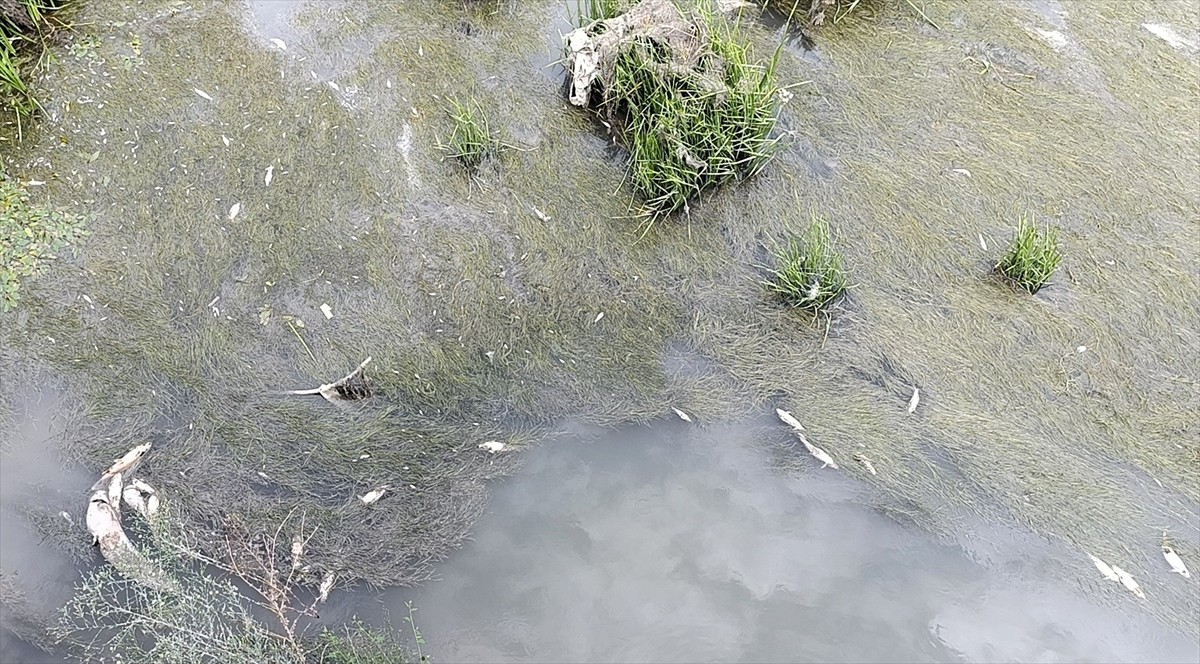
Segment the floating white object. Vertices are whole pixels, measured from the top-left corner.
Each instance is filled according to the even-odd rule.
[[[908,413],[914,413],[919,404],[920,400],[919,388],[915,388],[908,404]]]
[[[980,247],[983,251],[987,251],[987,245],[985,240],[982,234],[978,234],[978,239]]]
[[[204,91],[198,88],[194,88],[194,92],[199,96],[209,101],[213,100],[211,96]]]
[[[237,217],[240,212],[241,208],[240,202],[239,202],[232,205],[228,213],[228,219],[232,221]]]
[[[1076,352],[1081,354],[1087,351],[1087,347],[1082,345],[1076,348]]]
[[[1182,560],[1172,548],[1164,545],[1163,548],[1163,554],[1165,559],[1171,567],[1173,572],[1177,573],[1186,578],[1190,578],[1190,574]]]
[[[378,488],[368,492],[362,496],[358,496],[358,499],[366,505],[370,505],[373,504],[382,498],[386,492],[390,487],[387,485],[383,485]]]
[[[790,412],[777,408],[776,413],[780,420],[792,427],[798,431],[804,431],[804,428],[799,421],[790,414]]]
[[[1115,565],[1111,566],[1112,571],[1118,578],[1121,584],[1139,598],[1144,599],[1145,595],[1139,585],[1128,572]]]
[[[331,307],[327,304],[323,303],[319,308],[327,319],[333,319],[333,313]]]
[[[273,179],[273,172],[275,166],[271,165],[267,167],[265,174],[264,179],[265,186],[269,187]]]
[[[324,603],[327,599],[329,593],[333,586],[335,578],[335,573],[332,571],[327,571],[319,587],[319,603]]]
[[[1098,571],[1108,580],[1119,582],[1120,579],[1110,566],[1102,560],[1091,554],[1088,554]]]
[[[973,177],[971,173],[968,169],[962,168],[955,168],[951,170],[952,172],[963,175],[969,178]]]
[[[222,141],[225,146],[225,147],[229,147],[231,143],[230,139],[226,136],[222,134]]]
[[[598,313],[593,322],[594,325],[604,318],[605,314],[604,312],[599,312],[601,313]]]
[[[281,50],[286,50],[287,48],[286,43],[282,39],[276,38],[271,38],[270,40],[275,46]]]
[[[864,455],[858,453],[854,458],[860,462],[873,476],[878,474],[875,469],[871,460]]]
[[[686,422],[692,422],[692,420],[688,414],[678,408],[672,407],[672,409],[677,416],[682,420]]]
[[[478,448],[483,449],[493,454],[503,451],[507,448],[507,445],[498,441],[487,441],[478,445]]]
[[[1152,24],[1148,23],[1141,26],[1155,36],[1167,42],[1172,48],[1181,49],[1196,49],[1199,45],[1195,42],[1185,38],[1178,34],[1171,26],[1163,24]]]
[[[537,208],[538,207],[531,206],[533,212],[542,222],[548,222],[552,219]]]
[[[810,443],[802,433],[797,433],[797,435],[809,453],[824,464],[821,468],[830,467],[834,469],[839,468],[832,458],[822,449]]]

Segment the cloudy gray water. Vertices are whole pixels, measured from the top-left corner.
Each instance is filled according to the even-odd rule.
[[[413,600],[429,653],[444,662],[548,661],[1196,661],[1198,647],[1134,612],[1095,604],[1042,572],[1054,551],[998,530],[974,534],[990,541],[997,552],[979,564],[956,546],[940,544],[872,510],[870,492],[829,468],[785,475],[744,429],[679,426],[625,429],[589,442],[560,442],[534,451],[524,472],[496,488],[492,505],[470,544],[441,567],[442,580],[416,593],[396,591],[383,596],[395,617],[405,615],[404,600]]]

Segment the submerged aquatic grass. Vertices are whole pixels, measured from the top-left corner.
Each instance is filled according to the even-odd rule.
[[[57,208],[32,204],[28,192],[0,169],[0,311],[8,311],[16,307],[19,301],[21,281],[39,274],[45,267],[46,262],[55,258],[55,253],[85,234],[82,226],[83,218]]]
[[[802,238],[793,237],[775,252],[776,266],[771,281],[766,282],[768,287],[785,302],[794,307],[815,311],[824,309],[843,295],[847,287],[846,277],[842,267],[842,257],[834,248],[828,223],[815,218]]]
[[[30,78],[46,61],[48,39],[60,24],[51,16],[66,4],[66,0],[8,0],[0,3],[0,110],[16,125],[18,138],[22,136],[25,121],[36,113],[41,107],[29,82]]]
[[[1048,283],[1053,273],[1061,262],[1063,256],[1058,246],[1058,229],[1051,227],[1043,231],[1038,229],[1030,217],[1023,215],[1019,221],[1015,236],[1008,253],[995,265],[996,272],[1015,285],[1032,294],[1037,292]]]
[[[452,157],[458,160],[469,169],[474,169],[481,165],[485,159],[496,156],[504,146],[491,128],[487,116],[476,100],[471,99],[464,103],[452,98],[450,107],[447,112],[454,125],[445,148]]]
[[[602,47],[616,53],[600,55],[611,58],[611,70],[604,64],[598,101],[593,93],[592,104],[629,152],[628,178],[643,202],[641,213],[651,220],[688,207],[688,202],[706,190],[753,176],[773,157],[778,138],[772,136],[777,117],[776,67],[780,53],[778,49],[766,62],[755,62],[737,24],[729,24],[711,8],[703,4],[682,17],[679,29],[646,23],[664,19],[650,10],[628,19],[625,37]],[[603,31],[597,31],[597,42],[605,38]]]

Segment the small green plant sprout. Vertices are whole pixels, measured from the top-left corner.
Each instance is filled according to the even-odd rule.
[[[791,306],[812,311],[823,310],[841,297],[847,288],[846,274],[843,270],[841,255],[833,248],[830,230],[826,222],[814,218],[804,236],[800,238],[793,237],[775,251],[776,268],[772,272],[774,278],[766,283],[770,290]]]
[[[479,167],[486,158],[497,156],[504,146],[490,127],[488,119],[479,104],[473,98],[464,103],[452,98],[450,107],[447,112],[453,123],[453,129],[447,143],[443,148],[453,157],[457,159],[467,168],[473,170]]]
[[[1031,294],[1036,293],[1046,284],[1060,263],[1063,257],[1058,245],[1058,229],[1048,227],[1044,232],[1038,229],[1030,217],[1022,214],[1017,228],[1015,237],[1008,252],[995,266],[996,272],[1012,284],[1025,290]]]

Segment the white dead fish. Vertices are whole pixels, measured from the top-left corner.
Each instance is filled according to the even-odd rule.
[[[598,313],[593,322],[594,325],[604,318],[605,314],[604,312],[599,312],[601,313]]]
[[[194,88],[194,92],[199,96],[209,101],[213,101],[213,98],[209,94],[202,90],[198,88]]]
[[[98,544],[101,538],[115,531],[122,531],[119,524],[119,519],[109,503],[107,492],[103,490],[98,490],[93,492],[90,498],[86,514],[86,523],[89,532],[93,537],[93,544]]]
[[[390,487],[388,485],[384,485],[357,497],[364,505],[369,505],[373,504],[382,498]]]
[[[552,219],[536,207],[531,205],[532,212],[533,211],[537,218],[543,222],[548,222]]]
[[[151,449],[152,443],[145,443],[132,448],[123,456],[115,460],[113,464],[102,476],[102,482],[105,477],[111,476],[117,473],[124,473],[130,471],[141,459],[144,454]]]
[[[1098,571],[1108,580],[1120,582],[1120,578],[1107,563],[1092,554],[1088,554]]]
[[[120,518],[120,506],[123,490],[123,473],[117,473],[111,476],[106,490],[107,502],[112,509],[118,519]]]
[[[950,171],[965,176],[971,179],[972,175],[968,169],[963,168],[955,168]]]
[[[65,511],[62,511],[58,514],[65,519],[70,525],[74,526],[73,520],[69,513]]]
[[[877,474],[876,470],[873,465],[870,459],[864,455],[860,454],[856,454],[854,458],[860,462],[873,476]]]
[[[319,307],[321,311],[327,319],[333,319],[333,313],[331,307],[327,303],[323,303]]]
[[[908,404],[908,413],[914,413],[920,402],[919,388],[915,388]]]
[[[123,488],[122,498],[126,505],[145,517],[147,510],[146,502],[141,491],[136,487],[131,484]]]
[[[286,43],[282,39],[276,38],[271,38],[270,40],[275,46],[281,50],[286,50],[287,48]]]
[[[829,467],[835,469],[839,468],[835,461],[823,450],[818,447],[809,445],[809,452],[818,460],[822,462],[822,468]]]
[[[672,409],[677,416],[683,421],[691,423],[693,421],[688,414],[678,408],[672,407]]]
[[[156,490],[150,485],[139,478],[132,479],[131,485],[135,487],[144,494],[155,494]]]
[[[1164,545],[1162,550],[1165,559],[1171,567],[1173,572],[1179,574],[1185,578],[1190,578],[1190,574],[1182,560],[1179,556],[1170,546]]]
[[[777,408],[776,413],[780,420],[792,427],[798,431],[804,431],[804,428],[798,420],[792,416],[790,412]]]
[[[228,213],[228,219],[232,221],[237,217],[240,212],[241,208],[240,202],[239,202],[232,205]]]
[[[273,179],[273,172],[275,166],[271,165],[267,167],[265,174],[264,179],[265,186],[269,187]]]
[[[304,550],[304,540],[300,534],[296,534],[293,538],[290,551],[292,560],[292,569],[294,570],[299,568]]]
[[[507,448],[507,444],[497,441],[487,441],[478,445],[478,448],[483,449],[494,454],[503,451]]]
[[[362,373],[366,366],[373,360],[369,355],[358,367],[342,378],[337,381],[322,385],[316,388],[301,390],[290,390],[282,393],[289,395],[319,395],[331,402],[351,401],[369,398],[372,394],[371,388]]]
[[[1134,578],[1127,572],[1115,565],[1111,566],[1112,571],[1118,578],[1121,584],[1139,598],[1144,599],[1146,596]]]
[[[332,571],[327,571],[319,587],[319,596],[318,603],[324,603],[327,599],[328,595],[333,586],[335,578],[335,573]]]

